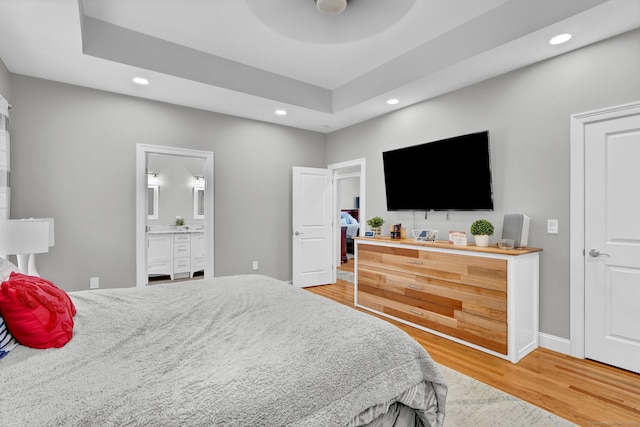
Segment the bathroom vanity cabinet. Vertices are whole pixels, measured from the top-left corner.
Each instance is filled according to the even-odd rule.
[[[147,232],[147,276],[162,275],[169,275],[171,279],[193,277],[196,272],[204,270],[205,260],[204,230],[180,230],[178,231],[153,231]]]
[[[170,275],[173,280],[172,254],[172,234],[147,234],[147,275]]]

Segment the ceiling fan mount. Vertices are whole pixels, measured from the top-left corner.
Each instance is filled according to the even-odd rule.
[[[347,4],[349,0],[314,0],[316,4],[316,8],[322,13],[326,15],[337,15],[343,12],[346,8]]]

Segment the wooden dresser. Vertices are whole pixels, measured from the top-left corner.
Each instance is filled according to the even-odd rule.
[[[355,297],[356,305],[402,322],[487,352],[515,363],[538,346],[538,317],[539,249],[532,248],[503,250],[494,245],[487,248],[455,246],[445,241],[421,242],[408,239],[376,238],[356,238]]]

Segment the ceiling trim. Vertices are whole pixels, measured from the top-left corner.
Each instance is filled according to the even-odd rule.
[[[81,15],[82,46],[84,54],[215,86],[328,113],[332,112],[332,92],[327,89],[243,64],[121,27],[85,15]]]

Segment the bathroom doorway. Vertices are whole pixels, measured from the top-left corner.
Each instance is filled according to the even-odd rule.
[[[150,278],[173,280],[190,280],[197,278],[214,276],[213,221],[213,152],[178,148],[138,144],[137,149],[136,184],[137,206],[136,235],[137,259],[136,286],[143,287],[150,283]]]
[[[366,182],[365,159],[361,158],[339,163],[332,164],[327,167],[334,172],[334,203],[336,219],[336,224],[341,224],[336,229],[335,249],[336,261],[336,278],[354,283],[355,243],[353,238],[362,235],[364,229],[363,223],[366,216],[365,210]]]

